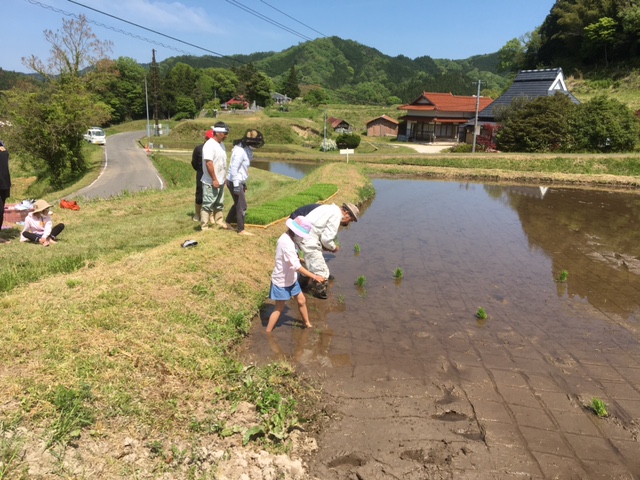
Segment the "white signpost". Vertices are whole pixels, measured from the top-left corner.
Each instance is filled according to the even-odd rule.
[[[340,154],[342,155],[346,155],[346,160],[348,164],[349,158],[349,154],[354,154],[354,149],[340,149]]]

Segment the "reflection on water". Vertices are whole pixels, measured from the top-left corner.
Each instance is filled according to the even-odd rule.
[[[272,161],[256,160],[252,160],[251,166],[260,169],[283,175],[297,179],[300,179],[317,168],[317,165],[313,164]]]
[[[615,192],[552,188],[542,197],[524,194],[521,187],[485,186],[487,192],[517,212],[530,246],[544,251],[553,262],[549,276],[556,279],[564,269],[569,273],[567,285],[558,284],[558,292],[587,299],[593,306],[601,310],[625,316],[637,312],[640,298],[640,197],[636,194]]]
[[[299,334],[287,324],[275,330],[277,349],[271,339],[270,353],[277,352],[305,366],[370,365],[400,365],[402,369],[422,369],[441,355],[441,340],[453,338],[460,332],[514,336],[514,349],[526,341],[545,342],[571,341],[588,343],[599,337],[598,349],[609,343],[619,348],[621,339],[601,336],[615,327],[635,334],[640,312],[640,196],[634,193],[425,181],[422,180],[375,180],[376,196],[357,223],[339,231],[340,252],[326,255],[334,278],[327,301],[310,300],[310,317],[317,330]],[[481,305],[490,317],[480,324],[474,314]],[[250,348],[258,352],[265,347],[262,332]],[[361,274],[367,278],[364,292],[353,284]],[[394,270],[402,267],[404,276],[400,283],[394,277]],[[562,270],[568,271],[567,283],[556,282]],[[284,313],[297,319],[297,308]],[[373,367],[376,376],[385,372]],[[331,330],[330,338],[322,334]]]

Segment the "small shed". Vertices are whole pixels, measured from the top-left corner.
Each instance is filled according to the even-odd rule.
[[[385,114],[382,115],[366,122],[367,136],[373,137],[394,136],[398,136],[398,130],[399,122]]]
[[[327,121],[336,133],[352,133],[353,128],[346,120],[333,117],[327,117]]]

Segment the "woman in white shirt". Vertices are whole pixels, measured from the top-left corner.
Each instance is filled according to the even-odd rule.
[[[64,230],[64,224],[60,223],[53,227],[50,210],[51,206],[47,201],[41,199],[36,201],[33,207],[33,211],[26,216],[20,239],[21,242],[28,242],[37,243],[46,246],[56,243],[57,236]]]
[[[234,144],[226,183],[235,203],[230,209],[225,220],[227,224],[233,223],[237,223],[237,233],[243,235],[253,235],[245,230],[245,221],[247,206],[245,194],[247,189],[248,170],[253,156],[253,149],[262,147],[264,143],[263,135],[258,130],[248,130],[243,138]]]

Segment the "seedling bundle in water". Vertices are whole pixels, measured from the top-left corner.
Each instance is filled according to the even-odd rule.
[[[402,268],[396,268],[396,270],[394,272],[394,278],[398,279],[402,279],[404,275],[403,270]]]
[[[560,283],[566,283],[566,282],[568,279],[568,274],[569,274],[567,270],[562,270],[557,279],[557,282]]]
[[[361,248],[359,244],[355,244],[354,247],[354,252],[357,254],[359,254],[361,250]]]
[[[488,316],[484,308],[483,307],[479,307],[476,313],[476,317],[483,320],[488,318]]]
[[[357,287],[364,287],[366,283],[366,277],[363,275],[362,275],[358,277],[355,283]]]

